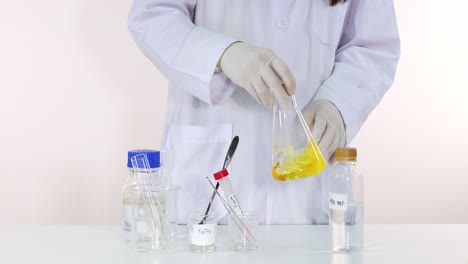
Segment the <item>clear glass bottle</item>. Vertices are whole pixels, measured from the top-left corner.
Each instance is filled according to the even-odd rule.
[[[125,184],[122,191],[123,195],[123,235],[125,240],[129,242],[136,242],[140,237],[137,227],[136,220],[140,213],[144,211],[141,194],[139,191],[137,180],[132,166],[131,159],[134,156],[140,154],[146,154],[151,168],[147,173],[154,179],[162,185],[165,183],[160,169],[161,165],[160,160],[160,152],[155,150],[132,150],[128,152],[128,159],[127,166],[129,173]]]
[[[332,249],[336,251],[348,251],[361,249],[363,246],[363,176],[360,170],[356,164],[357,150],[354,148],[340,148],[336,150],[336,162],[331,171],[329,202],[329,222],[330,228]]]

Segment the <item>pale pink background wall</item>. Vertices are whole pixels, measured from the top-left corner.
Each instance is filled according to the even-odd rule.
[[[137,148],[158,148],[162,130],[167,81],[137,50],[126,28],[126,18],[131,1],[91,0],[8,1],[0,0],[0,224],[103,224],[120,222],[120,193],[126,174],[126,150]],[[366,219],[368,223],[468,223],[468,166],[466,161],[468,145],[468,91],[466,68],[468,40],[466,12],[468,5],[465,1],[418,1],[396,0],[403,52],[395,84],[369,119],[352,145],[359,148],[359,163],[366,176]]]

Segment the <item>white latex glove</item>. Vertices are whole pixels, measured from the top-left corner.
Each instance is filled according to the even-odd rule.
[[[240,87],[244,88],[257,102],[267,107],[273,107],[273,100],[272,93],[281,107],[288,110],[292,105],[290,96],[295,94],[296,85],[294,77],[286,64],[281,61],[271,50],[252,46],[240,42],[236,42],[227,48],[221,58],[219,64],[220,68],[230,80]]]
[[[324,158],[328,163],[335,152],[337,148],[345,146],[346,137],[343,119],[339,111],[334,104],[327,100],[318,100],[313,102],[306,110],[304,113],[304,117],[308,124],[312,130],[312,134],[318,145],[323,155]]]

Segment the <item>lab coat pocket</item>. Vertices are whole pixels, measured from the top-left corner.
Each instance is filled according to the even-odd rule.
[[[329,0],[313,0],[313,25],[315,32],[320,40],[322,44],[328,45],[337,46],[340,40],[343,29],[345,22],[346,12],[349,5],[349,1],[337,5],[333,7],[329,5]]]
[[[170,127],[168,142],[169,148],[172,153],[172,160],[173,164],[171,172],[171,178],[173,183],[181,187],[178,198],[178,215],[179,223],[185,223],[187,212],[193,210],[205,210],[213,193],[213,189],[205,177],[207,177],[215,184],[212,174],[218,171],[223,167],[224,158],[232,138],[232,125],[226,123],[225,125],[203,126],[197,126],[175,125]],[[212,205],[211,211],[215,211],[219,218],[223,217],[226,212],[224,208],[217,197]]]

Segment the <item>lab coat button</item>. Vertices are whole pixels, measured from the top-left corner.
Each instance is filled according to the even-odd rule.
[[[284,17],[282,17],[277,20],[277,26],[282,29],[287,29],[289,25],[289,23],[288,18]]]

